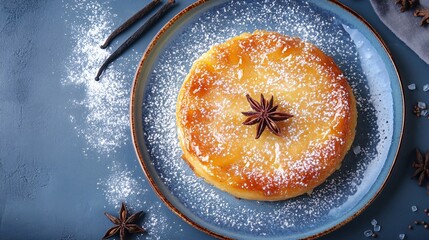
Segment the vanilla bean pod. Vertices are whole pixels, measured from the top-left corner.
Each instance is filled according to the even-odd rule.
[[[148,30],[163,16],[165,15],[170,8],[174,5],[175,1],[176,0],[170,0],[165,4],[146,22],[131,36],[115,51],[107,58],[100,68],[95,78],[96,81],[99,81],[100,76],[103,72],[108,66],[111,63],[115,60],[133,44]]]
[[[136,22],[145,16],[158,5],[161,1],[162,0],[153,0],[143,8],[131,17],[115,30],[111,33],[105,41],[103,45],[100,46],[101,49],[104,49],[108,47],[108,46],[114,38],[134,24]]]

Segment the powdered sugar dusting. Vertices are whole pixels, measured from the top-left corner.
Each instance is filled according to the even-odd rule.
[[[105,179],[99,179],[97,184],[98,188],[102,190],[105,196],[108,203],[116,208],[120,207],[121,202],[126,202],[131,204],[136,207],[142,207],[141,196],[148,191],[148,190],[141,187],[144,180],[140,177],[137,179],[133,177],[132,172],[128,168],[126,164],[121,164],[113,161],[111,165],[107,167],[111,172],[109,176]]]
[[[147,235],[142,237],[137,237],[137,239],[159,240],[165,238],[166,233],[170,232],[173,226],[169,223],[169,219],[165,216],[161,214],[159,214],[163,212],[161,210],[163,206],[160,202],[159,204],[150,205],[145,212],[147,212],[144,219],[143,228],[147,231]],[[184,230],[180,228],[180,232]]]
[[[146,87],[143,108],[143,123],[147,149],[152,162],[158,174],[169,190],[181,204],[192,212],[192,217],[201,219],[210,225],[224,230],[225,234],[235,237],[239,236],[248,238],[266,236],[293,236],[299,238],[318,233],[320,226],[328,226],[347,217],[350,212],[358,203],[352,198],[362,199],[371,187],[375,176],[379,174],[392,139],[393,116],[386,113],[393,112],[392,99],[374,92],[373,88],[382,89],[389,94],[390,85],[374,85],[378,75],[369,74],[363,68],[360,47],[371,43],[362,43],[348,32],[342,24],[348,24],[324,10],[319,9],[315,4],[297,0],[279,1],[264,0],[254,1],[232,0],[218,5],[202,13],[178,30],[177,34],[163,49],[155,62]],[[181,157],[182,153],[177,138],[175,121],[176,99],[181,85],[193,62],[212,46],[244,32],[252,32],[258,29],[274,31],[291,36],[296,36],[312,43],[334,59],[348,80],[353,90],[357,101],[358,115],[357,135],[353,145],[362,147],[359,155],[349,153],[344,160],[341,168],[323,184],[314,190],[311,194],[280,202],[263,202],[239,200],[207,184],[201,179],[197,178]],[[375,49],[368,49],[368,55],[378,55]],[[287,102],[280,101],[281,106],[286,106]],[[226,100],[220,107],[230,104]],[[389,120],[382,125],[380,119]],[[246,72],[238,73],[243,78]],[[378,66],[383,63],[373,61]]]
[[[106,70],[97,83],[94,78],[103,61],[110,55],[112,49],[103,50],[99,47],[114,28],[113,20],[118,20],[113,13],[108,3],[90,0],[74,0],[72,1],[64,1],[64,9],[67,16],[66,21],[71,29],[73,51],[66,64],[67,74],[62,80],[62,84],[71,91],[78,91],[73,96],[81,96],[72,100],[72,105],[69,110],[71,113],[70,120],[75,127],[77,134],[87,141],[87,146],[84,150],[85,153],[95,151],[99,157],[104,156],[108,157],[129,142],[129,93],[135,69],[131,67],[137,63],[141,53],[134,51],[129,55],[125,54]],[[97,188],[105,197],[107,204],[106,209],[112,207],[116,209],[120,208],[121,202],[125,202],[132,212],[143,210],[142,224],[148,233],[137,236],[137,239],[161,239],[171,232],[173,226],[180,226],[180,224],[169,222],[163,205],[157,201],[153,202],[148,200],[148,189],[143,187],[146,181],[141,175],[140,167],[131,168],[120,161],[112,161],[107,167],[109,173],[107,177],[98,179]],[[134,176],[138,173],[139,177]]]
[[[131,84],[133,67],[126,71],[122,71],[123,66],[132,62],[137,62],[138,54],[134,51],[131,57],[125,57],[118,60],[103,74],[99,83],[94,80],[95,75],[102,63],[110,55],[110,50],[104,50],[99,47],[107,36],[113,29],[112,19],[115,19],[110,8],[105,4],[89,0],[75,0],[64,4],[65,11],[68,16],[66,21],[70,23],[71,33],[74,46],[71,55],[66,63],[67,75],[62,81],[63,85],[84,92],[84,96],[73,100],[73,108],[83,108],[86,114],[82,116],[71,115],[77,133],[85,139],[89,146],[83,151],[94,150],[107,155],[116,151],[119,147],[124,145],[128,139],[129,115],[128,111],[129,97],[129,89]]]

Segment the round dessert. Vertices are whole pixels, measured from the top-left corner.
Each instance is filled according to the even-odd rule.
[[[274,32],[256,31],[252,33],[244,33],[212,48],[195,61],[181,88],[178,98],[176,113],[179,139],[184,159],[195,173],[209,183],[239,198],[266,201],[272,201],[288,199],[311,191],[326,180],[341,164],[354,139],[357,116],[355,99],[352,90],[343,74],[333,60],[312,44]],[[267,110],[263,113],[259,112],[258,105]],[[262,93],[266,99],[258,101]],[[258,123],[252,126],[244,125]]]

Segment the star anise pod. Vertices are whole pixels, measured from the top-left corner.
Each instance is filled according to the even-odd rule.
[[[414,16],[422,17],[422,19],[420,23],[421,27],[422,26],[425,24],[429,24],[429,8],[421,8],[423,9],[418,9],[414,12]]]
[[[429,179],[429,151],[425,153],[424,157],[421,152],[417,149],[416,150],[416,160],[413,162],[412,167],[416,169],[413,175],[413,177],[418,177],[419,185],[421,186],[423,183],[425,179]]]
[[[419,0],[396,0],[396,4],[400,4],[401,6],[401,12],[404,12],[418,5],[419,4]]]
[[[140,211],[134,214],[127,218],[128,212],[124,203],[123,201],[121,207],[119,214],[119,218],[117,218],[111,215],[106,212],[104,213],[109,220],[116,225],[108,230],[102,239],[107,239],[112,237],[118,233],[119,231],[120,240],[125,240],[125,237],[127,233],[142,233],[146,231],[143,228],[136,224],[135,223],[140,217],[142,213],[142,211]]]
[[[255,140],[259,138],[267,126],[272,133],[278,136],[280,135],[280,129],[275,122],[279,121],[283,121],[293,117],[293,115],[286,113],[281,112],[277,112],[278,105],[273,106],[273,95],[270,100],[271,101],[266,100],[261,93],[261,99],[259,103],[248,95],[247,93],[246,97],[251,107],[255,111],[242,112],[242,114],[249,117],[242,123],[245,125],[253,125],[259,123],[257,127],[257,132]]]

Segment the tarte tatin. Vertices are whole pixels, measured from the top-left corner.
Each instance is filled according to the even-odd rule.
[[[176,111],[179,141],[183,152],[183,158],[196,174],[212,185],[237,197],[251,200],[272,201],[288,199],[311,191],[326,180],[335,171],[340,168],[341,162],[351,146],[354,138],[357,119],[356,103],[352,90],[342,72],[332,59],[311,43],[275,32],[257,31],[253,33],[244,33],[212,48],[195,61],[181,88],[178,98]],[[294,116],[286,120],[275,122],[280,132],[276,135],[266,129],[256,140],[257,127],[242,124],[248,118],[241,113],[254,111],[249,104],[246,94],[258,101],[262,93],[267,100],[273,97],[274,105],[278,105],[277,111],[287,113]]]

